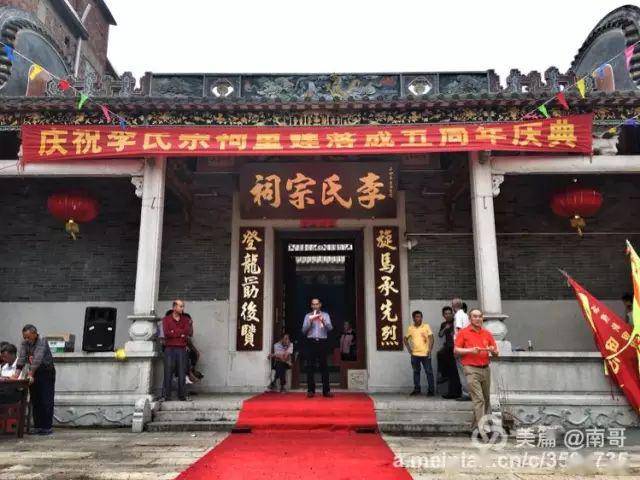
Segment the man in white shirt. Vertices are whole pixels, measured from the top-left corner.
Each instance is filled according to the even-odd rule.
[[[0,350],[0,357],[2,365],[1,368],[0,375],[3,379],[10,378],[14,376],[16,372],[17,358],[17,348],[13,345],[9,343],[5,343]]]
[[[281,340],[274,344],[273,350],[274,350],[273,354],[269,354],[269,358],[274,362],[273,364],[276,374],[274,379],[269,386],[269,390],[276,391],[276,381],[279,380],[280,386],[280,392],[283,393],[286,391],[286,370],[292,367],[293,344],[291,343],[289,335],[285,333],[282,337]]]
[[[466,327],[470,324],[469,318],[467,314],[463,309],[463,301],[459,298],[454,298],[452,301],[452,307],[454,311],[454,340],[460,330]],[[460,381],[462,394],[457,400],[464,401],[470,401],[470,398],[467,381],[461,364],[459,356],[455,356],[456,364]]]

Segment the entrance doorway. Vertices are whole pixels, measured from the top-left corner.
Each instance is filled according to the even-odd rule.
[[[329,349],[328,361],[331,387],[348,388],[348,370],[366,368],[363,272],[363,232],[358,230],[333,232],[321,231],[276,231],[274,341],[284,332],[288,333],[294,344],[294,360],[292,368],[292,388],[306,388],[305,340],[301,332],[304,315],[310,311],[311,298],[320,298],[324,309],[331,317],[333,328],[328,337]],[[341,339],[346,321],[350,323],[355,336],[354,345],[349,352],[341,352]],[[316,382],[320,383],[320,375],[318,371]]]

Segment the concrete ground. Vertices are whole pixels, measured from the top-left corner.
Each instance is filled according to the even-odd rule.
[[[58,429],[51,437],[27,436],[20,440],[4,437],[0,441],[0,480],[81,480],[158,480],[171,479],[225,438],[228,433],[214,432],[179,432],[134,434],[125,429],[107,430]],[[396,454],[398,463],[404,462],[415,479],[425,480],[446,479],[511,479],[526,480],[595,478],[600,479],[622,478],[635,479],[640,478],[640,442],[631,438],[623,450],[623,461],[618,461],[619,451],[610,449],[565,458],[564,450],[519,449],[512,441],[501,451],[494,447],[484,452],[470,445],[469,439],[461,436],[422,437],[384,436],[385,439]],[[562,467],[551,467],[555,463],[563,463]],[[542,457],[544,467],[537,466]]]

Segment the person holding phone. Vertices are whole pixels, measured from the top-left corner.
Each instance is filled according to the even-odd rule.
[[[306,337],[307,343],[307,350],[306,354],[307,362],[307,396],[310,398],[315,395],[315,375],[316,365],[319,364],[322,378],[323,392],[323,397],[330,397],[334,396],[330,392],[329,377],[327,361],[328,349],[328,334],[333,328],[329,314],[323,311],[321,302],[317,297],[311,300],[311,311],[305,315],[302,328],[302,334]]]
[[[472,429],[476,428],[482,416],[491,413],[490,396],[490,385],[491,381],[489,364],[491,356],[498,356],[499,352],[493,335],[483,327],[483,311],[474,308],[469,314],[471,324],[460,330],[455,339],[455,353],[459,356],[467,382],[470,396],[473,404],[474,419]]]

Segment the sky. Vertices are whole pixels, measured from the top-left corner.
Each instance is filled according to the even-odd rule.
[[[534,69],[542,72],[552,65],[565,72],[582,43],[599,20],[610,11],[625,4],[640,5],[640,1],[602,0],[426,0],[419,1],[296,0],[106,0],[118,24],[110,29],[109,58],[119,74],[131,70],[139,78],[147,71],[159,73],[255,73],[414,72],[496,70],[503,83],[511,68],[519,68],[524,74]]]

